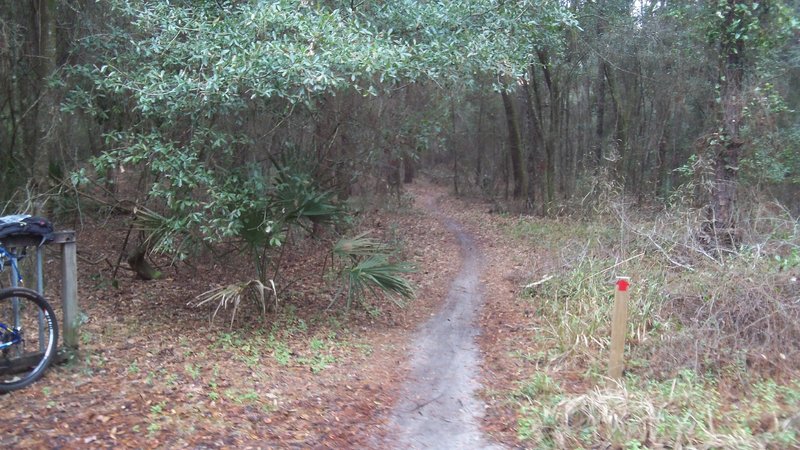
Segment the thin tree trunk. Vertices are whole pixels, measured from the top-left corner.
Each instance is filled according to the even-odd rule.
[[[451,108],[452,130],[452,142],[451,144],[453,156],[453,179],[454,191],[455,195],[459,195],[458,172],[459,172],[458,157],[459,153],[457,147],[456,149],[457,142],[456,138],[457,134],[456,121],[456,110],[455,101],[451,99]]]
[[[530,145],[528,169],[529,177],[529,190],[534,206],[540,210],[544,202],[544,183],[546,167],[541,148],[544,142],[541,119],[541,114],[536,111],[537,104],[528,82],[524,81],[522,85],[526,99],[526,113],[531,133],[529,139]],[[530,81],[536,83],[532,76]],[[531,73],[535,69],[531,66]]]
[[[563,114],[563,124],[565,143],[565,160],[566,164],[563,168],[565,173],[564,192],[564,198],[567,199],[573,194],[576,183],[577,159],[577,155],[575,139],[577,139],[577,131],[573,131],[570,120],[571,116],[570,102],[568,101],[569,95],[564,99]]]
[[[508,131],[509,147],[510,156],[514,181],[513,198],[518,199],[527,192],[527,186],[526,173],[523,166],[523,154],[520,139],[519,128],[513,102],[507,91],[504,88],[501,92],[505,112]]]
[[[715,151],[713,166],[715,179],[713,186],[709,221],[711,224],[716,244],[721,247],[731,247],[737,245],[735,214],[737,193],[739,154],[743,144],[740,135],[740,126],[743,113],[742,82],[743,83],[745,42],[740,36],[735,38],[731,36],[734,22],[741,19],[737,17],[737,5],[748,3],[741,0],[727,0],[727,10],[722,27],[723,41],[721,47],[721,67],[719,81],[721,96],[721,143],[710,147]]]
[[[621,92],[615,81],[612,70],[607,65],[605,75],[608,82],[608,90],[611,97],[615,115],[614,141],[617,148],[616,163],[618,179],[624,180],[625,170],[625,162],[627,157],[628,143],[628,127],[627,120],[621,98]]]
[[[599,170],[602,164],[603,148],[603,143],[605,136],[605,115],[606,93],[606,81],[605,79],[606,65],[605,61],[601,59],[598,65],[598,72],[596,80],[597,95],[596,96],[596,123],[595,134],[594,157],[596,165],[595,171]]]
[[[47,78],[54,73],[56,68],[57,42],[56,16],[58,4],[57,0],[39,0],[38,5],[39,44],[38,73],[39,96],[34,127],[35,134],[32,138],[28,151],[32,158],[28,160],[33,162],[32,176],[36,190],[43,191],[47,190],[48,177],[50,160],[54,153],[56,139],[54,135],[55,121],[57,114],[56,107],[55,92],[47,86]]]
[[[595,82],[597,92],[595,98],[596,123],[595,130],[595,140],[593,148],[594,152],[595,173],[599,173],[603,159],[603,150],[605,135],[605,118],[606,96],[606,72],[608,69],[604,54],[597,54],[598,61]],[[602,40],[606,30],[607,22],[605,15],[605,0],[599,0],[596,4],[596,8],[598,12],[596,24],[596,38],[599,43]]]
[[[483,95],[479,93],[479,103],[476,142],[477,147],[476,152],[475,183],[481,190],[484,189],[483,182],[483,170],[484,148],[484,139],[483,120],[485,105],[485,99]]]
[[[409,184],[413,182],[415,175],[415,163],[414,159],[412,155],[408,155],[403,158],[403,181],[405,184]]]
[[[549,96],[550,115],[548,131],[545,137],[546,175],[546,182],[548,203],[551,204],[555,201],[557,184],[556,179],[556,137],[559,130],[560,114],[560,95],[558,86],[553,79],[550,72],[549,57],[546,51],[539,51],[537,54],[542,70],[544,80]]]

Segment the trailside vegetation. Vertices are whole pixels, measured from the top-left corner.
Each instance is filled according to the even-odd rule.
[[[370,307],[372,296],[402,304],[415,295],[401,242],[386,243],[364,233],[362,220],[376,203],[402,209],[409,204],[401,186],[421,173],[465,196],[479,194],[492,200],[491,212],[520,217],[507,231],[512,240],[551,257],[525,283],[519,299],[533,315],[518,334],[530,347],[508,349],[525,368],[506,397],[517,420],[516,439],[524,446],[574,448],[603,444],[621,448],[789,448],[798,446],[800,335],[798,301],[800,186],[800,5],[797,0],[640,0],[462,0],[361,2],[332,0],[220,0],[0,1],[0,211],[53,215],[77,223],[87,216],[124,217],[124,242],[114,243],[113,286],[125,260],[139,279],[159,279],[169,264],[180,268],[207,254],[247,269],[238,282],[209,287],[190,304],[213,307],[212,317],[229,308],[232,328],[246,305],[267,321],[267,311],[292,301],[292,279],[282,278],[282,264],[295,246],[312,241],[330,251],[318,274],[339,284],[328,307]],[[627,374],[618,385],[606,386],[601,355],[607,349],[608,278],[624,269],[633,282]],[[290,352],[275,346],[275,353],[288,361]],[[754,401],[743,407],[737,389]]]

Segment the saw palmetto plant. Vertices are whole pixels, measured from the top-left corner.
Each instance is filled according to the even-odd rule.
[[[196,298],[196,302],[192,302],[193,306],[200,307],[207,304],[212,304],[216,303],[217,305],[211,317],[212,322],[221,310],[231,308],[230,322],[228,326],[232,327],[239,309],[243,301],[251,300],[260,308],[264,320],[266,321],[266,313],[271,304],[269,302],[272,297],[276,309],[278,305],[278,299],[275,285],[273,281],[269,279],[269,286],[258,280],[251,280],[246,282],[235,283],[228,285],[212,289],[201,294]]]
[[[333,248],[334,255],[345,261],[342,276],[347,295],[346,300],[346,308],[350,307],[354,299],[363,300],[369,293],[377,297],[382,295],[399,305],[402,305],[402,299],[413,299],[414,291],[410,281],[403,276],[415,270],[412,264],[402,261],[392,261],[393,249],[388,245],[368,236],[368,233],[363,233],[355,237],[342,239]]]

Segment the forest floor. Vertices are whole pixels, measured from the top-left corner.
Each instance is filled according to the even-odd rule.
[[[329,247],[308,236],[296,234],[281,262],[281,278],[294,281],[278,288],[277,308],[267,313],[265,324],[257,307],[244,303],[230,326],[230,311],[222,310],[212,323],[210,319],[213,309],[193,307],[196,297],[210,288],[247,279],[250,267],[235,256],[207,254],[165,269],[161,280],[143,281],[122,270],[115,281],[111,279],[126,233],[123,217],[111,216],[104,222],[77,224],[79,248],[79,297],[84,319],[80,332],[80,350],[69,362],[51,368],[42,380],[26,389],[3,396],[0,412],[0,445],[25,448],[180,447],[205,448],[364,448],[412,442],[393,437],[399,424],[395,410],[407,397],[421,327],[441,311],[465,258],[472,258],[477,300],[466,315],[466,340],[477,339],[474,374],[469,379],[479,398],[474,419],[484,434],[481,440],[516,446],[515,410],[498,392],[508,391],[522,371],[534,371],[508,355],[515,345],[516,326],[530,313],[517,298],[524,281],[535,275],[524,271],[530,258],[523,247],[503,240],[499,228],[506,217],[490,214],[490,205],[474,199],[464,200],[449,196],[446,188],[421,182],[408,189],[415,203],[382,210],[371,209],[360,214],[360,228],[401,247],[405,257],[418,267],[412,277],[418,297],[403,308],[376,299],[345,311],[338,295]],[[52,251],[47,270],[57,274],[59,262]],[[57,283],[52,283],[47,292],[58,292]]]

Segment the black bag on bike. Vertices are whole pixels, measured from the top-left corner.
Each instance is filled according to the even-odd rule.
[[[42,243],[52,238],[52,234],[54,230],[52,223],[45,218],[27,215],[14,215],[12,216],[4,216],[0,217],[0,240],[7,237],[16,236],[24,236],[40,238]]]

